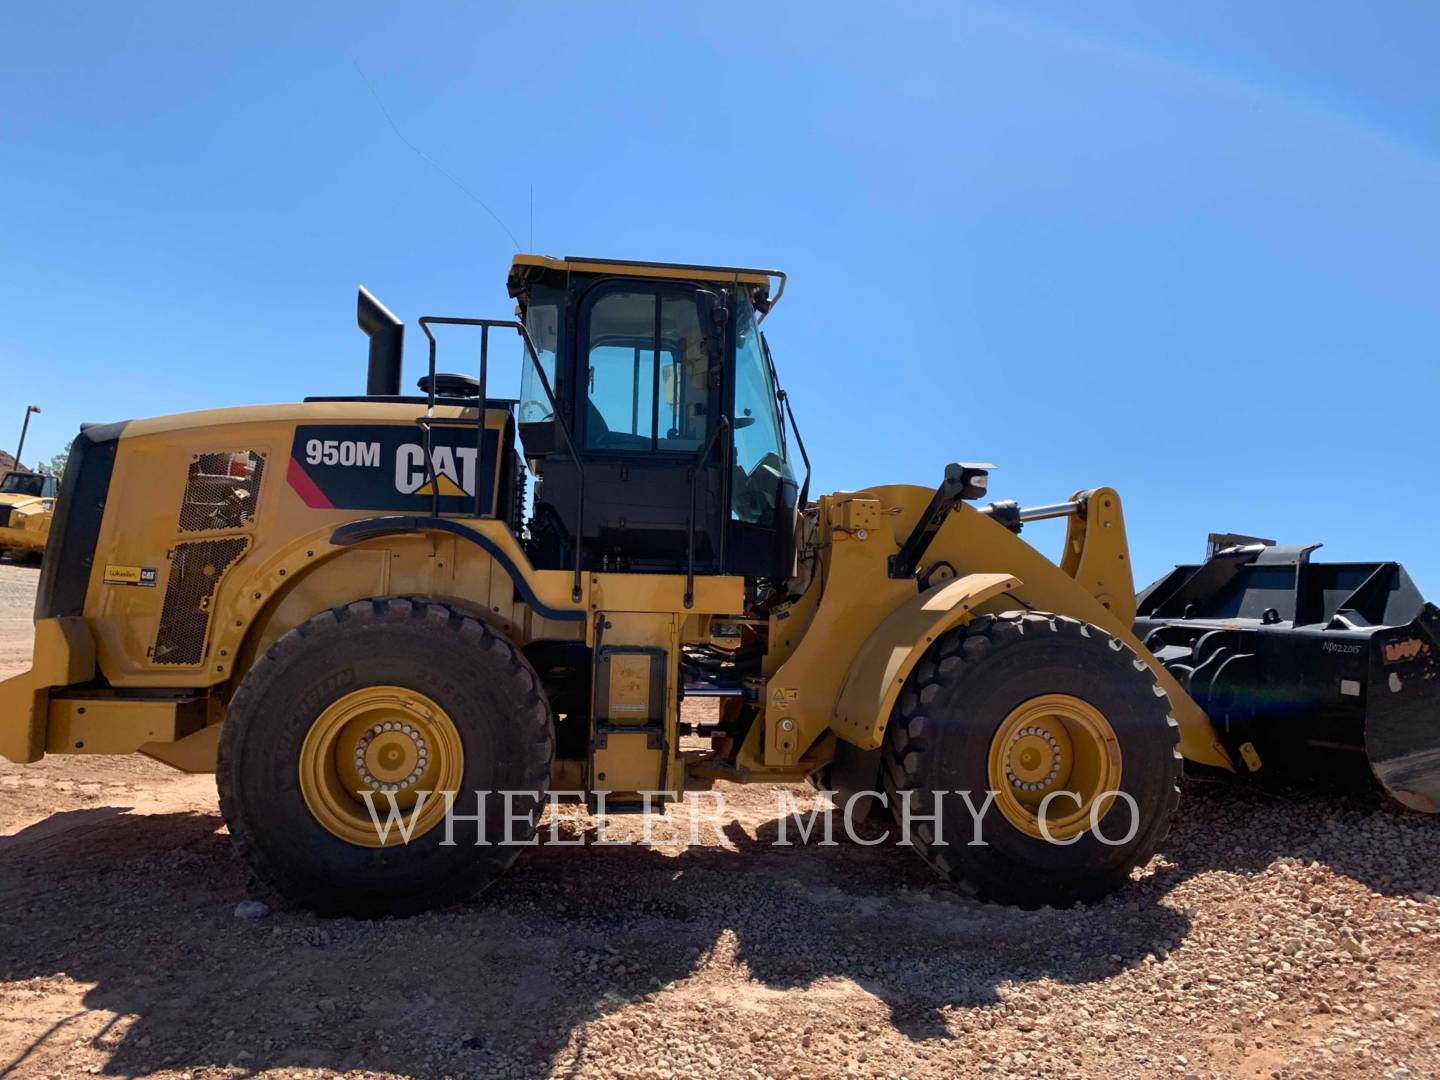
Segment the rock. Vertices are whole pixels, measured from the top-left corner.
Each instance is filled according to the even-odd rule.
[[[271,910],[265,903],[255,900],[244,900],[239,903],[234,910],[234,918],[249,920],[257,920],[266,918],[271,914]]]

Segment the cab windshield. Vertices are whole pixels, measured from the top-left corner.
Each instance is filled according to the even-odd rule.
[[[43,475],[12,472],[0,481],[0,493],[38,496],[42,494],[45,479]]]
[[[742,298],[736,307],[735,338],[735,396],[734,419],[735,471],[732,489],[731,518],[746,523],[767,525],[773,522],[782,480],[787,472],[786,455],[775,384],[769,362],[764,349],[755,313],[748,299]]]

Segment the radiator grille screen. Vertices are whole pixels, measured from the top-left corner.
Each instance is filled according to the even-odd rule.
[[[0,527],[8,527],[12,509],[10,506],[0,506]]]
[[[211,612],[211,603],[220,580],[231,565],[244,554],[250,543],[248,536],[178,543],[175,547],[152,658],[156,664],[196,665],[203,660]]]
[[[265,458],[255,451],[228,451],[199,454],[191,464],[179,517],[179,531],[187,532],[237,529],[253,524],[257,497],[264,471]]]

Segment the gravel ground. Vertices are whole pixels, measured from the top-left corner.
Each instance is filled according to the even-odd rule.
[[[1088,908],[1031,912],[976,904],[944,889],[910,851],[889,846],[773,847],[777,815],[772,791],[726,787],[725,827],[694,848],[539,845],[478,902],[406,920],[328,921],[288,909],[235,912],[252,894],[219,818],[209,777],[183,777],[142,759],[60,758],[23,768],[0,763],[0,1077],[157,1074],[169,1078],[264,1075],[678,1077],[682,1076],[1433,1077],[1440,1071],[1440,823],[1356,798],[1264,793],[1228,785],[1188,784],[1175,833],[1127,891]],[[25,665],[35,570],[0,563],[0,677]],[[571,840],[596,823],[570,811],[557,831]],[[638,836],[639,822],[619,818],[610,836]]]

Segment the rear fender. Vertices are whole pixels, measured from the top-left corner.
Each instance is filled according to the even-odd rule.
[[[889,716],[907,677],[929,647],[941,634],[973,617],[976,607],[1021,585],[1019,579],[1004,573],[974,573],[938,584],[909,599],[878,624],[854,657],[836,704],[832,728],[842,738],[866,750],[880,746]]]
[[[286,631],[306,621],[318,611],[375,596],[396,595],[422,596],[448,603],[486,621],[518,645],[536,637],[571,638],[584,635],[585,609],[570,603],[571,575],[567,572],[534,572],[505,525],[491,518],[475,527],[443,519],[390,516],[350,522],[303,537],[238,581],[234,590],[236,617],[220,627],[213,646],[238,657],[230,678],[238,682],[253,661]]]

